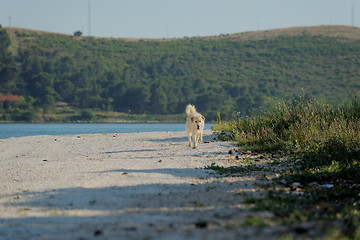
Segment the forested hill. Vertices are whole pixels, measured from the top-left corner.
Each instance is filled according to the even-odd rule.
[[[162,114],[183,113],[185,105],[189,103],[195,104],[198,109],[212,120],[218,111],[224,116],[229,116],[235,112],[245,113],[252,108],[261,106],[270,98],[296,94],[302,94],[310,98],[321,99],[326,102],[340,103],[360,87],[360,29],[346,26],[318,26],[261,31],[209,37],[199,37],[176,39],[126,39],[83,37],[12,28],[0,28],[0,94],[9,94],[23,96],[25,100],[49,110],[59,101],[64,102],[74,107],[125,112]]]

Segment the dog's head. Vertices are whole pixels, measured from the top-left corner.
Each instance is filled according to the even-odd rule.
[[[198,115],[191,117],[192,124],[193,123],[194,123],[197,130],[202,130],[204,128],[205,118],[205,117],[199,114],[200,115]]]

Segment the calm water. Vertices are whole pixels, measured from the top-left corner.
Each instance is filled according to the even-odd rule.
[[[31,123],[27,124],[15,124],[0,124],[0,139],[4,139],[12,137],[18,137],[40,135],[66,135],[79,134],[102,133],[122,133],[145,132],[170,131],[185,131],[185,123],[120,123],[116,124],[98,123],[93,123],[73,124],[69,123],[65,124],[35,124]],[[211,129],[212,124],[206,124],[204,129]]]

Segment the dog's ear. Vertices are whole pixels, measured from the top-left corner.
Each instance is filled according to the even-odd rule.
[[[204,120],[205,120],[205,117],[203,116],[200,117]]]
[[[194,117],[191,117],[191,121],[194,122]]]

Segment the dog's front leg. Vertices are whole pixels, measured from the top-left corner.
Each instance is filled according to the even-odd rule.
[[[201,144],[203,142],[202,133],[200,133],[199,144]]]
[[[192,144],[191,139],[191,135],[189,133],[188,137],[189,141],[189,146],[190,148]]]
[[[198,146],[199,140],[199,136],[197,135],[195,135],[193,141],[194,139],[194,148],[197,148]]]

